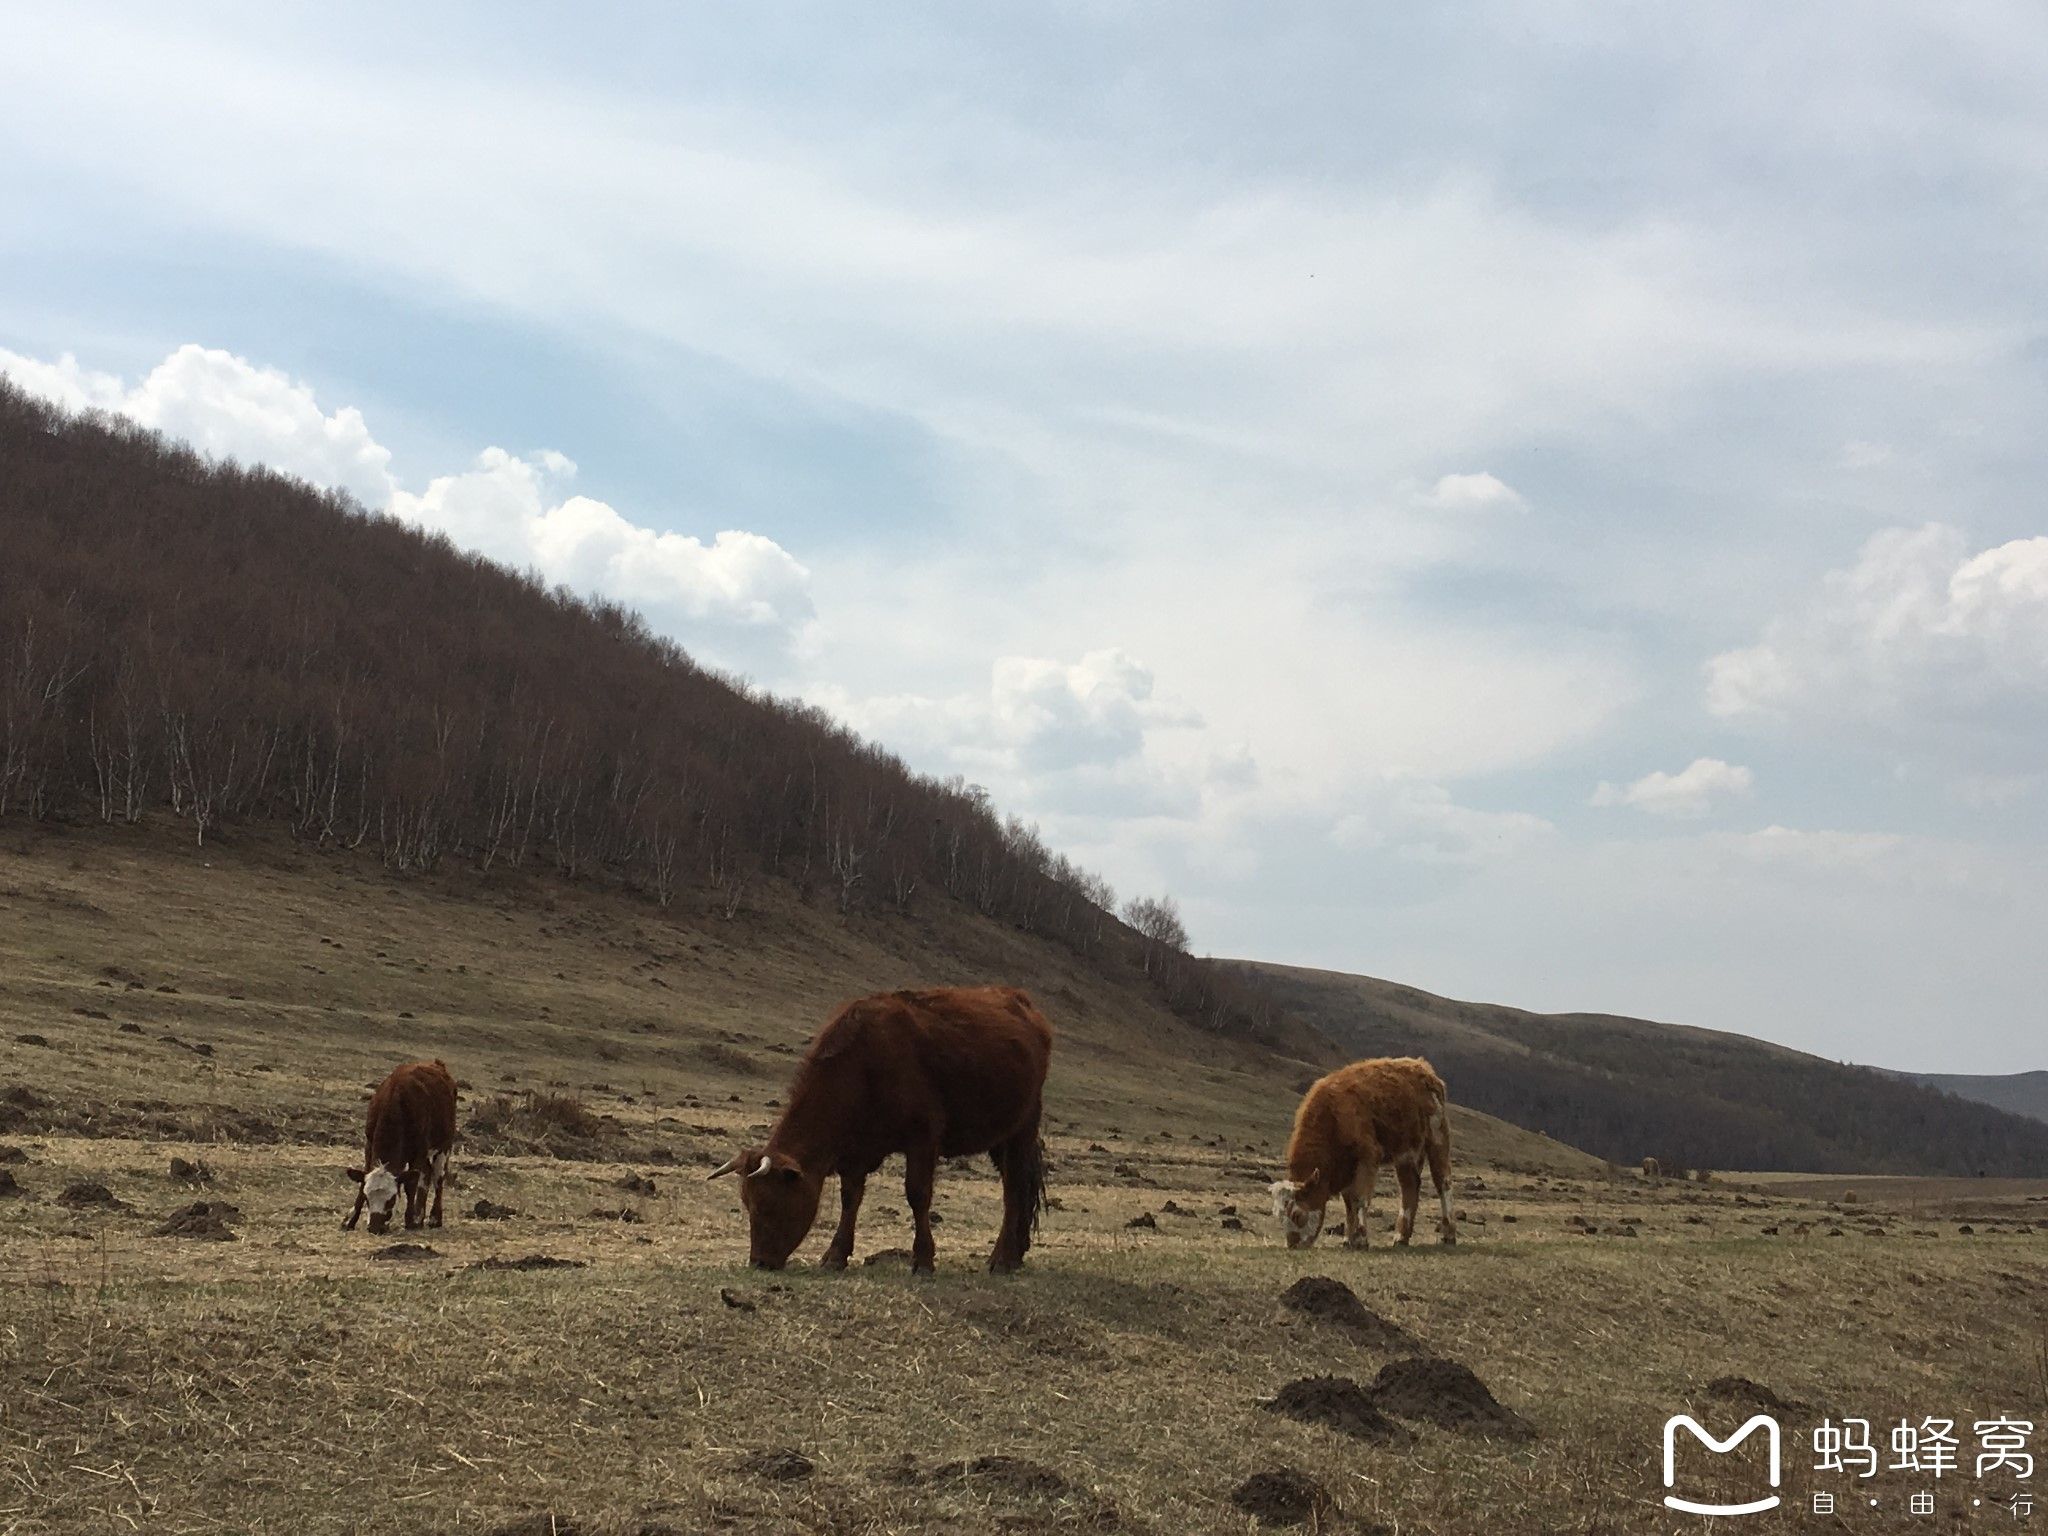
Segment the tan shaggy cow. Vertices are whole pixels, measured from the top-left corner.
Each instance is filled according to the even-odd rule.
[[[1455,1244],[1456,1234],[1447,1188],[1449,1169],[1449,1129],[1445,1084],[1425,1060],[1411,1057],[1359,1061],[1326,1075],[1310,1087],[1298,1108],[1287,1156],[1288,1177],[1270,1185],[1275,1216],[1285,1222],[1288,1247],[1312,1246],[1320,1233],[1328,1200],[1341,1193],[1346,1205],[1346,1246],[1368,1247],[1369,1206],[1381,1162],[1393,1163],[1402,1199],[1397,1242],[1410,1241],[1420,1192],[1420,1165],[1426,1158],[1441,1208],[1440,1241]]]
[[[1642,1176],[1648,1180],[1655,1181],[1661,1178],[1662,1170],[1660,1162],[1655,1156],[1644,1158],[1641,1167]]]

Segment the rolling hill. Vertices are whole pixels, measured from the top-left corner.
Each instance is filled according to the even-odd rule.
[[[1898,1075],[1948,1094],[2042,1122],[2048,1122],[2048,1069],[2011,1074],[1995,1075],[1902,1073]]]
[[[2048,1125],[1870,1068],[1840,1064],[1751,1038],[1688,1026],[1593,1014],[1541,1015],[1503,1006],[1460,1002],[1374,978],[1277,965],[1231,962],[1242,974],[1266,987],[1278,1004],[1358,1055],[1423,1053],[1444,1073],[1455,1099],[1626,1165],[1651,1156],[1693,1168],[2028,1176],[2048,1175]]]

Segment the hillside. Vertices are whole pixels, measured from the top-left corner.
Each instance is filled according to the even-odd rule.
[[[1915,1174],[2042,1176],[2048,1173],[2048,1126],[1869,1068],[1844,1065],[1747,1037],[1680,1025],[1592,1014],[1541,1015],[1503,1006],[1454,1001],[1374,978],[1277,965],[1231,962],[1262,983],[1285,1009],[1361,1056],[1419,1051],[1443,1072],[1457,1100],[1628,1165],[1650,1156],[1692,1167]]]
[[[1997,1075],[1898,1073],[1915,1082],[1958,1097],[2038,1121],[2048,1122],[2048,1069]]]
[[[1053,1130],[1107,1143],[1228,1144],[1250,1191],[1270,1177],[1291,1120],[1296,1082],[1319,1065],[1188,1025],[1139,982],[1110,980],[1070,951],[937,902],[909,921],[843,916],[770,888],[735,918],[652,908],[625,892],[506,870],[394,877],[367,855],[307,848],[272,828],[229,832],[199,850],[166,826],[54,829],[18,823],[0,846],[0,1131],[328,1145],[340,1160],[359,1133],[362,1090],[398,1058],[441,1055],[459,1071],[471,1102],[536,1088],[571,1095],[612,1120],[613,1150],[662,1148],[686,1165],[722,1161],[733,1127],[764,1122],[809,1034],[846,998],[891,987],[1004,980],[1030,987],[1060,1032],[1047,1104]],[[1598,1169],[1586,1155],[1469,1111],[1457,1122],[1461,1161],[1573,1174]]]
[[[922,776],[813,707],[774,698],[708,670],[621,607],[550,589],[397,521],[269,471],[215,463],[126,422],[67,415],[0,384],[0,823],[177,824],[198,847],[236,826],[276,825],[306,846],[365,850],[393,874],[542,869],[631,891],[652,907],[734,915],[786,903],[912,925],[928,906],[963,909],[1061,948],[1112,982],[1138,978],[1185,1019],[1298,1054],[1324,1049],[1187,950],[1177,925],[1123,924],[1108,885],[1045,846],[1034,828],[1001,814],[978,787]]]

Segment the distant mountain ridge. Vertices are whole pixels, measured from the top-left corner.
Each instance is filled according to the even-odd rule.
[[[2048,1073],[2021,1074],[2021,1079],[1927,1079],[1843,1064],[1748,1037],[1689,1026],[1594,1014],[1543,1015],[1503,1006],[1455,1001],[1375,978],[1253,962],[1224,962],[1263,981],[1275,1001],[1358,1056],[1422,1053],[1445,1075],[1454,1100],[1626,1165],[1647,1157],[1714,1169],[2048,1177],[2048,1115],[2028,1116],[2026,1086],[2048,1091]],[[2019,1081],[2019,1090],[1994,1106],[1977,1095]]]
[[[1895,1075],[1956,1096],[2048,1124],[2048,1070],[2034,1070],[2020,1073],[1998,1075],[1901,1073]]]

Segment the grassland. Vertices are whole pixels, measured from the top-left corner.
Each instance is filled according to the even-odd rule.
[[[368,862],[258,838],[202,851],[138,834],[39,836],[0,852],[0,1149],[18,1193],[0,1197],[0,1531],[978,1532],[1080,1529],[1175,1533],[1270,1529],[1230,1497],[1253,1474],[1294,1467],[1324,1488],[1310,1528],[1417,1533],[1706,1530],[1659,1508],[1659,1427],[1681,1408],[1732,1429],[1751,1381],[1789,1401],[1787,1512],[1742,1529],[1911,1530],[1905,1474],[1879,1474],[1880,1510],[1818,1518],[1798,1432],[1824,1415],[2048,1418],[2048,1184],[1899,1180],[1652,1184],[1481,1116],[1458,1120],[1459,1247],[1390,1248],[1391,1199],[1377,1202],[1373,1250],[1285,1251],[1261,1205],[1298,1082],[1315,1068],[1197,1033],[1038,946],[940,910],[911,924],[839,920],[775,895],[730,923],[518,875],[392,882]],[[998,1203],[986,1164],[941,1170],[938,1279],[916,1284],[886,1252],[908,1242],[894,1187],[873,1187],[853,1271],[750,1273],[731,1187],[700,1174],[773,1114],[792,1055],[835,1001],[883,985],[998,978],[1031,985],[1063,1033],[1049,1101],[1056,1207],[1025,1275],[997,1282],[981,1273]],[[340,1232],[365,1088],[396,1058],[439,1053],[465,1082],[465,1113],[495,1121],[458,1149],[447,1227],[396,1240]],[[1286,1382],[1327,1373],[1365,1383],[1411,1352],[1463,1361],[1535,1437],[1475,1434],[1398,1416],[1389,1440],[1356,1439],[1264,1408]],[[1288,1308],[1282,1297],[1304,1274],[1335,1277],[1412,1342]],[[1967,1502],[1992,1488],[1967,1479],[1944,1490],[1944,1528],[2014,1529]],[[207,1201],[232,1239],[151,1235],[193,1201]],[[63,1203],[88,1184],[109,1202]],[[560,1268],[485,1268],[540,1257]],[[559,1097],[591,1117],[544,1113]]]

